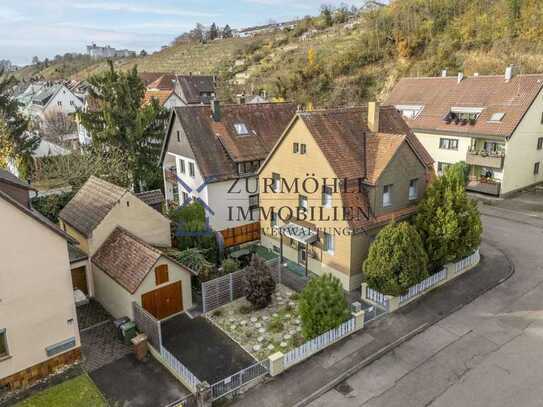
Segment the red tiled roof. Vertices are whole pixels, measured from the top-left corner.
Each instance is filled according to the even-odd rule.
[[[155,80],[147,85],[145,86],[149,89],[154,89],[162,91],[173,91],[175,87],[176,75],[172,74],[164,74]]]
[[[162,107],[172,94],[174,92],[171,90],[147,90],[144,96],[143,104],[145,105],[150,103],[153,98],[157,99],[160,105],[161,105]]]
[[[351,217],[347,219],[351,228],[356,231],[366,230],[397,218],[401,218],[413,213],[416,209],[412,207],[405,208],[377,217],[373,214],[367,191],[359,186],[359,180],[363,179],[370,184],[375,184],[402,144],[407,144],[426,168],[432,168],[433,160],[423,146],[405,123],[400,114],[393,106],[380,106],[379,133],[372,133],[367,124],[368,111],[367,106],[350,108],[334,109],[300,113],[299,116],[304,122],[338,178],[348,180],[348,185],[342,193],[343,207],[352,209]]]
[[[119,284],[132,294],[137,290],[149,272],[160,258],[162,254],[161,252],[121,227],[117,227],[105,241],[92,258],[92,262]]]
[[[385,103],[391,105],[407,105],[424,106],[422,112],[414,119],[405,120],[412,129],[465,134],[510,136],[514,131],[531,105],[543,86],[543,75],[515,75],[510,81],[506,81],[504,76],[486,76],[464,77],[459,83],[457,77],[403,78],[398,83]],[[474,125],[447,123],[443,120],[452,107],[479,108],[484,109]],[[505,113],[501,122],[488,122],[494,113]]]

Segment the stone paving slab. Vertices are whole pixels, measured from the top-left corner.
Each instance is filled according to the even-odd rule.
[[[124,344],[117,336],[117,332],[112,321],[107,322],[81,332],[81,336],[83,359],[83,366],[89,373],[101,367],[111,363],[123,357],[132,352],[132,347]]]

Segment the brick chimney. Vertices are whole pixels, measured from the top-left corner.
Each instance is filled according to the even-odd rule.
[[[379,124],[380,110],[380,106],[378,102],[369,102],[368,105],[368,127],[371,132],[375,133],[379,132]]]
[[[505,81],[508,82],[513,78],[515,72],[514,71],[514,65],[511,65],[507,67],[505,71]]]

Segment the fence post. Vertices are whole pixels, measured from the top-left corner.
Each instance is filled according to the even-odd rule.
[[[269,372],[271,376],[275,376],[280,374],[281,373],[285,370],[284,355],[285,356],[282,352],[277,352],[269,356]]]
[[[364,326],[365,317],[365,313],[362,309],[361,311],[355,312],[352,314],[355,320],[355,331],[361,330]]]
[[[206,382],[202,382],[197,385],[196,388],[197,394],[196,392],[197,407],[212,407],[212,390],[210,385]]]
[[[201,283],[202,301],[202,306],[203,312],[205,315],[207,311],[206,302],[206,291],[207,287],[205,282],[203,282]]]

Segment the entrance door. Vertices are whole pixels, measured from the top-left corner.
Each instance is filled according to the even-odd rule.
[[[71,270],[72,279],[73,287],[74,290],[77,289],[81,290],[85,295],[88,295],[88,288],[86,276],[86,268],[87,267],[84,266],[77,268]]]
[[[183,311],[182,290],[182,284],[181,281],[174,283],[149,292],[142,295],[142,304],[143,308],[153,315],[156,318],[160,320]]]
[[[298,246],[298,262],[299,264],[304,266],[305,268],[306,262],[307,253],[306,246],[304,245],[299,243]]]

